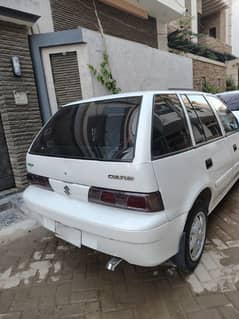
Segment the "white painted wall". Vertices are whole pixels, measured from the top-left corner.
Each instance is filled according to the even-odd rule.
[[[198,34],[198,9],[197,0],[191,0],[191,18],[192,16],[191,23],[191,30],[194,34]],[[197,37],[193,37],[192,41],[196,43],[198,42],[198,38]]]
[[[107,47],[113,74],[123,92],[141,90],[154,90],[174,88],[180,88],[191,89],[193,86],[193,76],[192,59],[152,48],[144,45],[110,36],[106,36]],[[102,58],[103,46],[102,39],[99,33],[87,29],[83,29],[83,38],[87,43],[87,47],[89,58],[89,63],[99,68]],[[93,89],[88,95],[86,91],[84,97],[104,95],[109,93],[90,73],[88,68],[84,68],[84,77],[81,77],[81,81],[85,81],[87,76],[91,77]]]
[[[2,6],[21,11],[34,14],[41,16],[41,17],[34,26],[33,29],[34,29],[34,33],[39,33],[50,32],[54,31],[53,27],[52,12],[51,14],[50,0],[0,0],[0,6]]]
[[[239,0],[232,0],[232,53],[238,57],[239,57]]]

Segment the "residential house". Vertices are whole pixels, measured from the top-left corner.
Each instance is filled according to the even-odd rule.
[[[239,35],[238,37],[239,29],[239,1],[237,0],[232,0],[232,8],[231,12],[232,16],[232,35],[231,33],[232,40],[232,52],[235,56],[239,57]]]
[[[231,78],[234,82],[237,87],[239,87],[239,58],[238,60],[239,54],[239,0],[232,0],[231,21],[231,36],[232,54],[236,56],[237,58],[236,60],[228,62],[228,78]]]
[[[186,0],[186,8],[187,13],[185,17],[187,23],[186,27],[194,34],[193,41],[195,43],[195,47],[191,52],[195,51],[197,53],[191,54],[186,53],[186,56],[191,57],[193,61],[193,70],[194,88],[199,90],[203,89],[205,82],[209,83],[211,87],[223,91],[226,89],[226,83],[227,79],[233,77],[237,85],[238,82],[238,66],[236,70],[235,67],[238,62],[232,54],[237,55],[236,46],[237,37],[235,35],[236,31],[235,30],[239,28],[238,22],[235,21],[236,10],[236,5],[238,5],[238,0]],[[174,22],[169,29],[169,32],[173,32],[177,29],[179,29],[179,24]],[[236,72],[236,76],[232,75]],[[195,49],[198,45],[198,50]]]
[[[6,189],[16,186],[19,190],[26,185],[25,157],[27,149],[35,135],[43,123],[63,105],[74,100],[109,93],[95,78],[88,67],[89,63],[98,69],[106,49],[113,75],[122,91],[129,91],[146,89],[192,88],[192,59],[167,52],[167,24],[185,13],[185,0],[174,1],[170,0],[94,0],[0,0],[0,113],[1,117],[0,126],[0,190]]]
[[[199,32],[201,35],[199,43],[210,48],[215,51],[224,54],[232,54],[236,57],[239,57],[239,51],[237,50],[238,42],[239,18],[238,10],[239,10],[239,0],[214,1],[204,0],[202,3],[202,14],[199,20]],[[239,83],[239,60],[235,58],[236,59],[226,59],[225,63],[226,73],[226,80],[232,79],[236,87]],[[217,74],[217,78],[213,81],[215,85],[220,88],[223,88],[222,72]]]

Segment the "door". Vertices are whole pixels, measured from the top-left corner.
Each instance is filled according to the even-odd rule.
[[[228,152],[229,153],[230,153],[232,158],[233,164],[232,169],[233,167],[232,181],[237,180],[239,177],[239,125],[237,120],[233,113],[227,108],[221,100],[212,96],[207,96],[208,101],[213,107],[217,113],[219,118],[220,118],[221,123],[226,136],[225,141]]]
[[[228,149],[228,145],[223,135],[223,132],[218,120],[211,107],[203,95],[194,94],[190,94],[183,97],[184,103],[187,109],[188,114],[190,118],[196,146],[198,146],[197,150],[198,156],[202,162],[203,167],[207,172],[211,186],[214,191],[213,193],[215,202],[227,190],[231,183],[233,175],[233,168],[232,152]]]
[[[63,105],[93,96],[92,90],[88,89],[92,87],[89,77],[90,75],[88,68],[89,61],[85,58],[87,57],[84,46],[80,45],[65,45],[67,46],[51,47],[42,49],[41,52],[46,82],[48,96],[52,115],[58,111]],[[84,76],[84,81],[81,81],[81,76]]]
[[[2,123],[1,119],[1,115],[0,118],[0,191],[11,188],[15,185],[11,167],[10,162],[7,145],[6,142]]]
[[[54,53],[50,54],[50,59],[55,90],[57,104],[58,108],[68,103],[83,99],[82,98],[80,78],[77,57],[77,53],[74,51],[70,52],[60,53]]]

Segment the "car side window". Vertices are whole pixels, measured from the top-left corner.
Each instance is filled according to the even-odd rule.
[[[183,109],[177,95],[172,94],[166,95],[156,95],[154,99],[153,112],[152,135],[152,157],[155,158],[172,153],[187,149],[192,146],[192,143],[187,123]]]
[[[193,132],[194,137],[196,144],[199,144],[207,140],[206,139],[203,129],[203,127],[197,114],[195,110],[189,101],[186,95],[182,95],[181,97],[186,108],[191,124]]]
[[[219,124],[215,115],[212,109],[206,100],[203,95],[202,95],[191,94],[187,95],[189,101],[196,113],[202,126],[205,138],[208,141],[219,137],[223,135],[222,134]]]
[[[215,97],[211,96],[207,96],[207,99],[209,103],[213,106],[217,113],[220,119],[226,133],[231,133],[235,131],[239,130],[239,125],[237,120],[235,116],[234,115],[224,103],[219,99]]]

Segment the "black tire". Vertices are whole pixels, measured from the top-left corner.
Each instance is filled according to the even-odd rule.
[[[194,207],[191,211],[188,217],[184,230],[180,243],[179,253],[173,258],[173,261],[181,272],[188,273],[192,273],[199,263],[203,253],[205,244],[207,231],[207,227],[208,209],[203,203],[200,203]],[[193,224],[195,220],[199,218],[205,218],[205,238],[201,242],[201,247],[198,253],[198,256],[195,256],[195,258],[192,258],[192,252],[190,249],[190,236]]]

